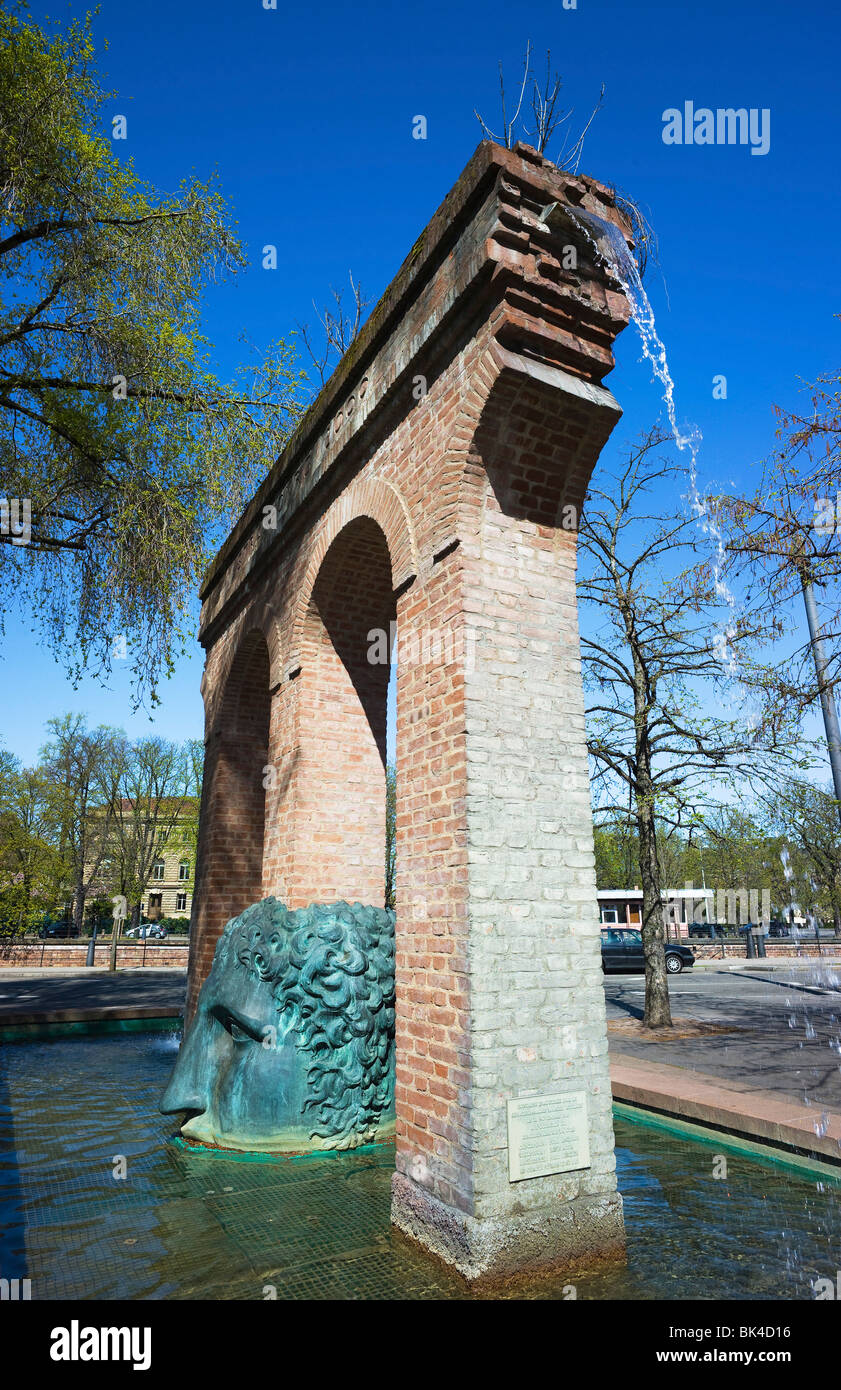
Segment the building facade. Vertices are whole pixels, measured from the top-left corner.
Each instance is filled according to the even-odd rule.
[[[195,853],[193,847],[187,848],[177,842],[175,844],[165,843],[161,848],[153,865],[151,877],[145,888],[141,904],[141,915],[152,922],[164,918],[182,917],[189,921],[192,904],[193,882],[195,866]]]
[[[706,924],[716,921],[714,889],[665,889],[661,892],[667,938],[688,937],[690,924],[701,923]],[[643,891],[636,887],[630,890],[610,889],[598,890],[597,896],[601,926],[620,925],[639,928],[642,923]]]

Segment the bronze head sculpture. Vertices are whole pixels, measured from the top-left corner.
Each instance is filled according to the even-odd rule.
[[[386,1135],[394,1118],[394,912],[342,902],[291,911],[273,897],[251,906],[226,925],[160,1109],[165,1113],[189,1112],[181,1132],[186,1138],[217,1147],[262,1152],[296,1152],[315,1149],[347,1149]]]

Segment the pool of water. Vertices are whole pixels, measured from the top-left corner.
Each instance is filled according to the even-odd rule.
[[[178,1051],[177,1033],[158,1032],[5,1043],[0,1052],[0,1276],[30,1279],[32,1299],[182,1298],[277,1299],[461,1299],[473,1297],[464,1284],[389,1228],[389,1209],[393,1148],[378,1145],[350,1154],[274,1160],[224,1156],[191,1150],[173,1136],[173,1118],[160,1115],[156,1106]],[[616,1125],[619,1184],[624,1198],[628,1246],[627,1267],[609,1272],[577,1271],[561,1281],[540,1281],[511,1293],[518,1298],[561,1299],[573,1284],[579,1299],[813,1299],[816,1278],[834,1278],[841,1265],[841,1188],[831,1179],[740,1154],[619,1115]]]

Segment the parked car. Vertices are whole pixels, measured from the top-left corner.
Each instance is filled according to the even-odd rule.
[[[61,920],[53,922],[44,923],[38,930],[37,936],[41,939],[47,939],[79,937],[79,930],[75,923]]]
[[[145,923],[137,927],[130,928],[125,934],[125,938],[142,939],[166,939],[167,935],[166,929],[160,923]]]
[[[601,932],[602,967],[605,972],[644,972],[645,964],[641,931],[625,928],[609,928]],[[670,941],[665,944],[666,958],[666,968],[669,973],[679,973],[684,969],[695,965],[695,956],[690,947]]]

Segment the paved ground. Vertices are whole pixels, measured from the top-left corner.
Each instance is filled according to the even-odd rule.
[[[837,1166],[841,1155],[841,962],[795,961],[745,969],[707,967],[682,974],[670,981],[673,1020],[693,1020],[721,1031],[698,1036],[628,1036],[627,1024],[642,1017],[645,990],[641,976],[612,976],[606,978],[612,1089],[615,1098],[827,1160]]]
[[[784,970],[742,972],[711,969],[696,973],[686,972],[670,982],[673,1015],[733,1026],[732,1032],[668,1041],[641,1041],[615,1036],[610,1039],[611,1053],[690,1069],[733,1084],[747,1084],[801,1102],[841,1112],[841,966],[803,965],[791,961]],[[642,976],[608,976],[605,983],[609,1020],[643,1016],[644,984]]]
[[[50,1018],[137,1016],[167,1015],[182,1010],[186,986],[186,970],[150,969],[112,972],[105,970],[0,970],[0,1024]]]

